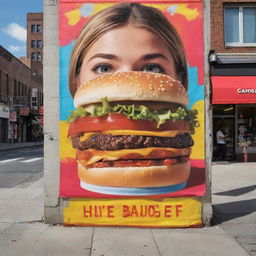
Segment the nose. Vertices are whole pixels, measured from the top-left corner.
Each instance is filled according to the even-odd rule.
[[[136,71],[134,67],[132,65],[126,64],[128,65],[122,65],[115,71],[119,72],[123,72]]]

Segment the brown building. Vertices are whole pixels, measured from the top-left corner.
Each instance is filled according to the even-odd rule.
[[[37,118],[40,114],[40,108],[43,104],[43,87],[42,82],[38,77],[34,75],[30,68],[23,63],[0,45],[0,143],[4,143],[12,141],[15,142],[24,142],[33,140],[33,129],[37,129],[33,126],[37,123]]]
[[[27,56],[31,61],[31,69],[33,73],[37,75],[41,79],[43,79],[43,64],[42,66],[43,60],[43,13],[28,13],[27,16]]]
[[[224,126],[224,133],[227,137],[225,138],[226,152],[226,159],[241,161],[256,161],[256,1],[244,0],[214,0],[209,2],[211,3],[211,51],[209,55],[213,111],[213,131],[214,159],[218,159],[219,146],[217,143],[216,133],[220,126]]]

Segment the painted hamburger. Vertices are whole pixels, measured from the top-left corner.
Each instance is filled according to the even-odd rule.
[[[197,124],[196,111],[187,110],[188,100],[187,92],[180,82],[166,75],[143,72],[124,72],[120,73],[108,74],[91,80],[78,88],[74,98],[75,111],[71,111],[69,119],[70,124],[68,134],[76,151],[76,155],[78,166],[78,174],[82,188],[93,191],[108,194],[131,195],[146,195],[168,193],[184,188],[190,174],[190,167],[189,158],[193,144],[191,134]]]

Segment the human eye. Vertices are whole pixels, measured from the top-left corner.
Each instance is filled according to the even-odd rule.
[[[148,63],[150,64],[146,64],[142,69],[142,71],[146,72],[161,73],[165,73],[165,71],[163,67],[159,64],[153,63]]]
[[[95,66],[95,68],[94,66],[92,70],[96,73],[98,74],[109,73],[113,72],[113,68],[112,65],[108,64],[99,64]]]

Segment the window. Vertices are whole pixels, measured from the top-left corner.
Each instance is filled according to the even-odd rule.
[[[41,33],[42,31],[42,25],[38,24],[35,24],[31,25],[31,32],[34,33]]]
[[[6,95],[9,95],[9,77],[7,73],[5,76],[6,92]]]
[[[32,95],[31,100],[31,108],[34,109],[38,109],[38,106],[37,97],[33,97]]]
[[[248,6],[240,7],[225,7],[224,12],[224,19],[225,41],[225,45],[228,46],[256,46],[256,7]]]
[[[21,96],[23,97],[25,94],[25,86],[26,85],[22,84],[22,92]]]
[[[36,33],[37,31],[36,32],[37,28],[36,25],[32,24],[34,25],[31,25],[31,31],[32,33]]]
[[[42,31],[42,26],[41,25],[37,25],[37,32],[41,33]]]
[[[35,48],[36,46],[36,40],[31,40],[31,48]]]
[[[18,90],[17,86],[17,82],[14,78],[14,91],[13,96],[17,96],[17,90]]]
[[[37,56],[35,52],[32,52],[31,55],[31,59],[32,61],[36,61],[37,60]]]
[[[37,52],[37,61],[42,61],[42,57],[40,52]]]
[[[18,87],[17,92],[17,96],[20,96],[21,94],[20,89],[21,91],[20,86],[20,82],[18,82],[18,86],[17,89]]]
[[[37,48],[42,48],[42,40],[37,40]]]

